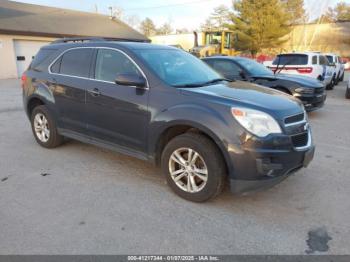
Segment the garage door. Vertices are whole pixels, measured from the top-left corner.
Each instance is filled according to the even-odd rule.
[[[38,41],[16,40],[14,40],[15,57],[16,61],[18,77],[20,77],[27,68],[36,54],[42,46],[47,44],[50,42]]]

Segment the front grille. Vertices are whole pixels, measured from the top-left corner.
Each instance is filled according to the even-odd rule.
[[[296,135],[291,136],[292,142],[294,147],[303,147],[307,145],[308,143],[309,135],[308,137],[308,132],[306,132]]]
[[[288,117],[286,117],[284,121],[285,124],[290,124],[302,121],[304,120],[304,113],[299,114]]]

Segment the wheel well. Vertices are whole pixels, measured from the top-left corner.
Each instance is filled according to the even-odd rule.
[[[179,125],[168,128],[164,131],[158,140],[157,146],[156,149],[156,165],[160,165],[161,156],[164,149],[168,142],[177,136],[189,132],[193,132],[198,133],[206,137],[214,143],[217,147],[225,164],[226,168],[226,170],[228,170],[228,166],[227,165],[226,160],[219,146],[215,141],[213,138],[203,131],[197,128],[187,125]]]
[[[35,107],[42,105],[44,105],[44,102],[38,98],[32,98],[29,102],[27,106],[29,116],[31,116],[32,112],[33,111]]]

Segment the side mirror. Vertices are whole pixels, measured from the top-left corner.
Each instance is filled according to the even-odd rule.
[[[240,71],[239,74],[240,77],[245,80],[246,79],[246,75],[244,71]]]
[[[115,83],[119,85],[128,86],[132,86],[140,88],[145,88],[146,86],[146,79],[143,77],[136,74],[118,74],[115,80]]]
[[[336,66],[336,64],[332,62],[328,64],[330,65],[328,66],[334,66],[332,67]]]

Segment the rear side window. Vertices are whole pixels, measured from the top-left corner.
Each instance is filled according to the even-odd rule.
[[[95,79],[100,80],[111,82],[114,82],[118,74],[136,74],[141,76],[141,74],[133,62],[127,57],[122,53],[114,50],[104,49],[98,50],[96,63],[95,74]]]
[[[329,62],[331,63],[335,62],[333,60],[333,56],[326,56]]]
[[[312,63],[313,65],[317,65],[317,56],[313,56],[312,59]]]
[[[89,77],[90,67],[91,60],[93,52],[93,49],[89,48],[79,48],[81,49],[76,49],[70,50],[63,54],[60,65],[59,73],[62,74],[73,76],[84,77]],[[58,65],[54,65],[53,67],[57,69]]]
[[[49,57],[50,58],[52,54],[53,54],[58,50],[56,49],[43,48],[39,50],[39,51],[35,56],[32,62],[31,61],[30,69],[33,69],[39,71],[43,71],[45,68],[41,65],[45,64],[46,60],[47,62]],[[47,67],[46,68],[47,70]]]
[[[290,65],[307,65],[308,63],[308,55],[300,54],[286,54],[284,55],[278,55],[273,62],[273,65],[278,65],[276,64],[285,65],[283,64]]]
[[[326,57],[324,56],[319,56],[320,65],[328,65],[328,61]]]

